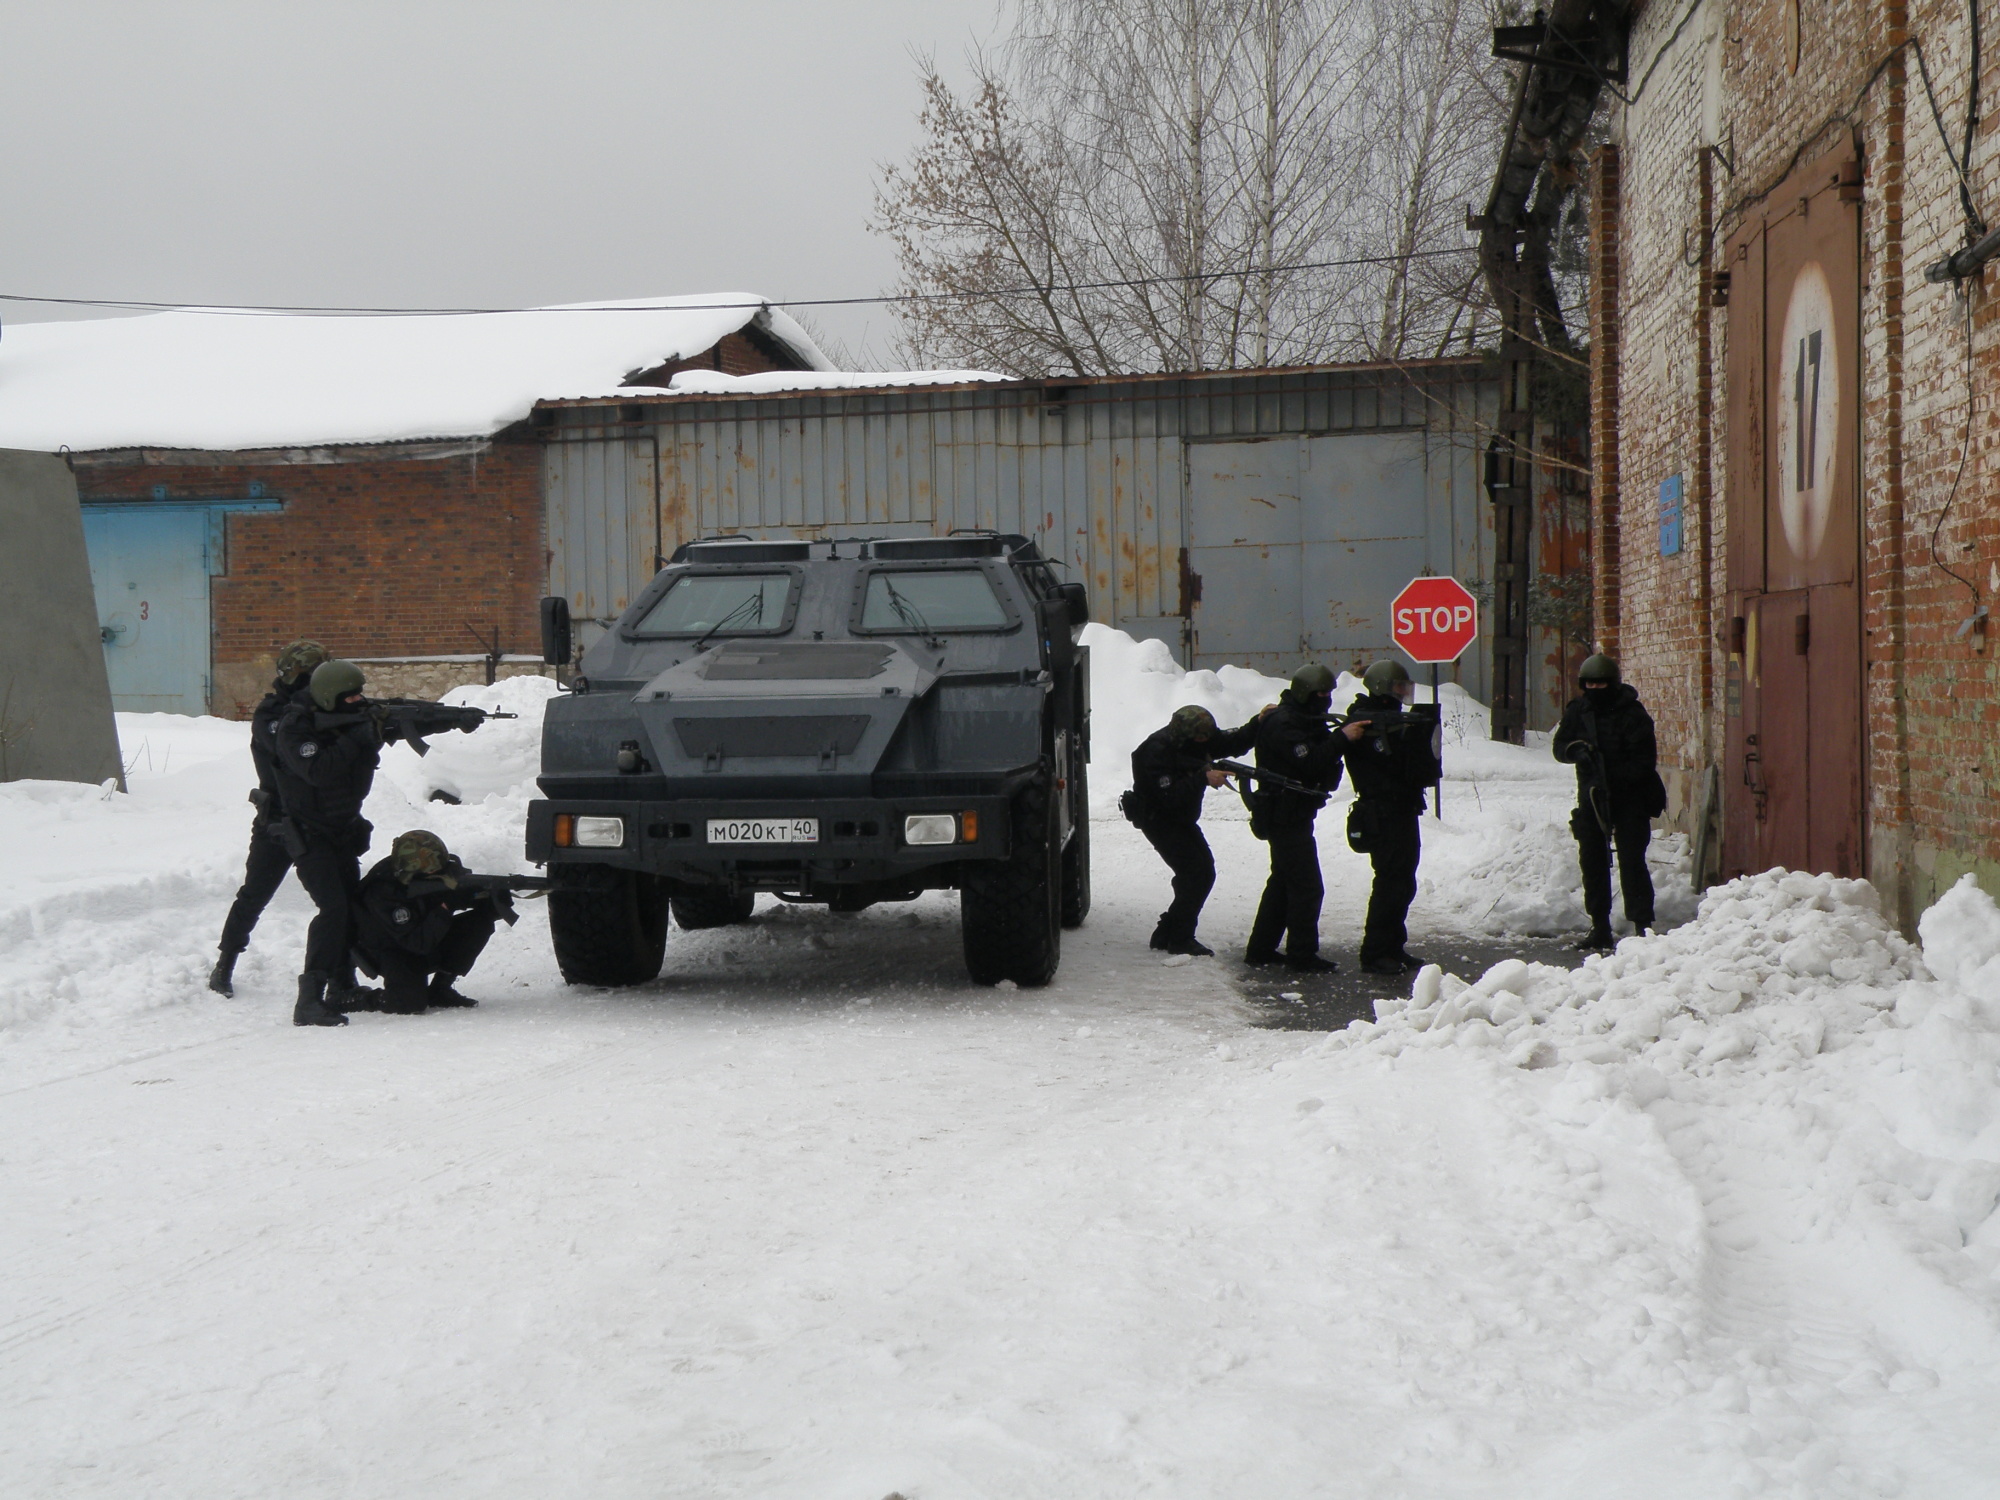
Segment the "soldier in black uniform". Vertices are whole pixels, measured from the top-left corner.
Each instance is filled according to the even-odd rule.
[[[371,997],[355,989],[353,978],[353,903],[359,880],[359,856],[367,850],[373,828],[361,814],[385,741],[384,728],[361,709],[364,678],[358,665],[331,659],[313,670],[307,699],[291,706],[280,718],[275,736],[282,806],[295,838],[293,864],[300,881],[319,908],[309,932],[294,1017],[295,1025],[346,1025],[345,1008],[364,1008]],[[321,727],[319,717],[342,711],[347,722]]]
[[[1440,769],[1436,743],[1438,722],[1436,705],[1420,705],[1414,713],[1403,708],[1413,690],[1409,674],[1399,661],[1385,660],[1372,664],[1363,677],[1364,693],[1353,701],[1340,737],[1356,796],[1349,823],[1349,845],[1371,856],[1373,881],[1359,956],[1363,970],[1376,974],[1399,974],[1420,965],[1407,951],[1407,912],[1415,896],[1421,850],[1419,824],[1426,789],[1436,782]]]
[[[454,981],[470,971],[501,918],[514,919],[506,891],[458,888],[458,878],[468,873],[434,833],[413,829],[395,838],[390,856],[376,863],[361,880],[356,905],[356,944],[361,960],[384,980],[380,1010],[396,1014],[420,1014],[430,1007],[471,1006],[477,1003],[456,991]]]
[[[1666,809],[1666,792],[1658,773],[1655,729],[1634,688],[1621,682],[1617,664],[1599,653],[1588,658],[1579,670],[1580,695],[1568,704],[1551,743],[1556,759],[1576,764],[1580,803],[1571,815],[1571,829],[1578,844],[1585,905],[1592,927],[1577,948],[1603,951],[1615,945],[1610,928],[1612,851],[1614,843],[1626,916],[1641,933],[1654,924],[1654,892],[1645,857],[1653,819]]]
[[[1190,704],[1175,711],[1167,725],[1144,740],[1131,755],[1133,782],[1127,813],[1172,871],[1173,901],[1159,919],[1149,946],[1172,953],[1207,957],[1213,952],[1196,938],[1197,922],[1215,879],[1214,857],[1198,823],[1207,789],[1224,783],[1227,774],[1211,767],[1213,759],[1245,753],[1255,743],[1256,719],[1234,730],[1222,731],[1208,710]]]
[[[301,639],[285,647],[276,658],[277,676],[251,716],[250,749],[262,798],[254,814],[244,879],[226,917],[219,944],[219,956],[208,979],[208,989],[226,996],[233,994],[233,967],[264,910],[292,864],[275,824],[282,818],[276,760],[275,732],[278,719],[293,703],[307,698],[309,674],[331,655],[319,642]]]
[[[1256,766],[1317,790],[1310,793],[1263,787],[1255,793],[1253,830],[1270,845],[1271,869],[1247,942],[1244,961],[1253,966],[1276,961],[1282,940],[1285,966],[1301,972],[1330,972],[1338,966],[1319,955],[1318,921],[1325,894],[1314,830],[1317,814],[1341,778],[1341,744],[1327,724],[1335,678],[1328,668],[1314,663],[1297,671],[1275,709],[1256,721]]]

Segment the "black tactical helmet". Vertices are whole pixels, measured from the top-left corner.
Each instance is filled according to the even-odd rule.
[[[1362,680],[1365,691],[1372,696],[1386,696],[1392,693],[1395,684],[1411,682],[1410,674],[1400,661],[1392,659],[1383,659],[1371,664],[1364,674]]]
[[[1581,683],[1598,682],[1617,684],[1621,680],[1618,666],[1612,658],[1601,653],[1592,655],[1583,662],[1577,674]]]
[[[426,830],[408,830],[395,838],[391,847],[392,868],[397,878],[407,884],[420,876],[436,876],[445,871],[450,860],[449,850],[438,836]]]
[[[1208,710],[1197,705],[1186,705],[1176,710],[1171,717],[1168,725],[1170,737],[1177,742],[1188,742],[1216,733],[1217,725],[1213,716]]]
[[[310,694],[316,706],[323,712],[332,712],[341,698],[361,690],[365,680],[362,669],[353,662],[335,659],[323,662],[313,670],[310,681]]]
[[[1336,680],[1333,672],[1323,664],[1314,663],[1302,667],[1293,674],[1290,683],[1291,691],[1302,697],[1332,694]]]
[[[321,664],[331,659],[331,653],[319,642],[308,639],[300,639],[288,644],[277,656],[275,666],[278,675],[288,683],[296,683],[298,679],[309,674]]]

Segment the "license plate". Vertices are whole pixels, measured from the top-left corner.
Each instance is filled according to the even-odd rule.
[[[711,844],[786,844],[817,843],[819,838],[819,821],[816,817],[771,819],[710,819],[707,825],[707,842]]]

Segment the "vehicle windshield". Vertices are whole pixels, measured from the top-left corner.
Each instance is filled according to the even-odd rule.
[[[787,573],[688,574],[677,579],[629,632],[634,635],[695,636],[726,632],[733,634],[777,633],[783,629],[792,577]]]
[[[927,633],[935,631],[1004,630],[1010,622],[986,574],[974,568],[939,571],[879,571],[870,576],[863,605],[860,627],[863,631],[895,633]]]

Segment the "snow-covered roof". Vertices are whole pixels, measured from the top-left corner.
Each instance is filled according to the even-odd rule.
[[[539,399],[611,395],[632,374],[699,354],[752,322],[818,372],[832,370],[830,362],[796,321],[751,293],[723,293],[492,314],[337,317],[207,313],[185,310],[97,321],[9,324],[0,333],[0,448],[85,451],[134,447],[227,450],[487,436],[526,416]]]

